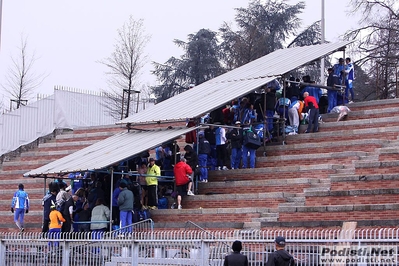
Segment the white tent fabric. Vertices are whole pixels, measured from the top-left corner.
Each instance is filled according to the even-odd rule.
[[[15,150],[21,146],[31,143],[37,139],[52,133],[56,129],[74,129],[83,127],[87,127],[107,125],[113,125],[119,120],[110,116],[107,111],[105,96],[100,93],[93,93],[83,92],[77,89],[65,88],[60,87],[55,89],[53,95],[41,99],[26,106],[22,106],[18,109],[11,112],[0,115],[0,156],[7,153]],[[148,103],[140,102],[138,110],[141,111],[152,107],[154,103]],[[136,111],[137,106],[133,107]]]
[[[173,140],[186,133],[196,129],[196,127],[187,128],[174,128],[161,130],[141,131],[127,131],[119,133],[115,135],[76,152],[31,171],[24,174],[25,177],[44,177],[48,175],[64,174],[74,172],[82,172],[90,170],[97,170],[106,168],[126,159],[130,158],[144,151],[154,148],[163,143]]]
[[[334,43],[329,43],[317,45],[291,48],[278,50],[208,81],[201,84],[180,94],[166,100],[156,105],[150,110],[146,110],[140,113],[134,114],[123,120],[117,123],[123,124],[128,123],[135,124],[174,121],[183,121],[188,118],[198,117],[217,108],[227,102],[247,94],[277,77],[285,74],[310,62],[321,58],[343,48],[351,42],[349,41]]]

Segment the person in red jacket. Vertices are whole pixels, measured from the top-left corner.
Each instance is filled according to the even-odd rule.
[[[191,190],[192,184],[192,179],[188,177],[193,173],[193,172],[192,168],[186,163],[186,159],[182,158],[180,162],[179,162],[175,165],[174,170],[175,181],[177,192],[177,199],[178,209],[182,209],[181,203],[181,199],[183,195],[187,195],[194,196],[194,194]]]
[[[310,96],[308,92],[304,92],[303,96],[304,98],[305,107],[306,111],[310,110],[309,115],[309,120],[307,129],[304,133],[310,133],[312,129],[312,125],[313,127],[313,132],[318,132],[318,128],[319,126],[318,122],[319,118],[319,107],[316,98],[312,96]]]

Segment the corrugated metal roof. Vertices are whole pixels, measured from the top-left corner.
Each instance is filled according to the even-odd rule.
[[[179,136],[196,129],[196,127],[192,127],[190,128],[180,128],[160,130],[120,132],[115,135],[76,152],[31,171],[24,174],[25,177],[75,172],[81,172],[89,170],[96,170],[105,168],[147,150],[155,147],[161,144],[177,138]]]
[[[260,58],[208,81],[180,94],[166,100],[142,112],[132,115],[125,119],[117,124],[130,123],[134,124],[183,120],[196,117],[213,110],[225,103],[247,94],[277,77],[289,72],[310,62],[330,54],[343,48],[352,42],[348,41],[322,44],[318,45],[281,49]]]

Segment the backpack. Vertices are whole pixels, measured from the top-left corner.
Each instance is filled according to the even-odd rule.
[[[160,197],[158,200],[158,209],[167,209],[168,207],[168,198],[164,197]]]
[[[146,220],[151,218],[151,214],[149,210],[147,209],[142,210],[136,211],[138,212],[139,220],[139,221]]]
[[[252,127],[248,130],[244,131],[243,141],[243,145],[251,149],[258,149],[261,145],[262,144],[261,141],[260,136],[256,133],[252,131]]]

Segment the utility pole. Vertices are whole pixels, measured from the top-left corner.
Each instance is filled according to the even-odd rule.
[[[325,7],[325,0],[321,0],[321,44],[324,44],[325,42],[325,11],[324,13]],[[325,64],[324,57],[321,58],[320,71],[320,83],[324,85],[325,75],[324,77]]]

